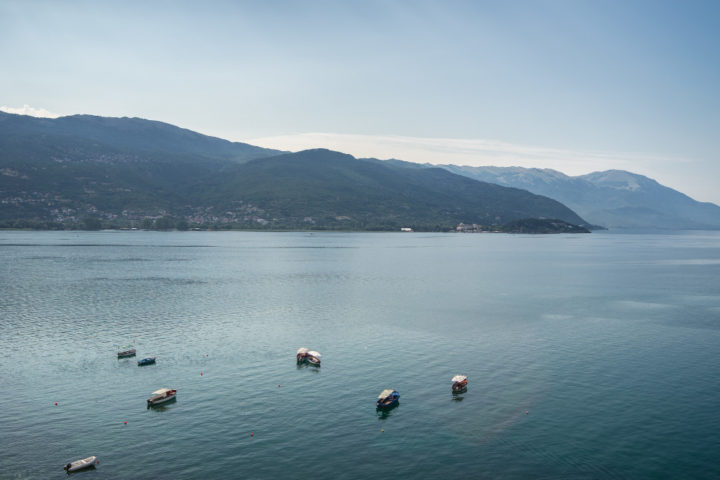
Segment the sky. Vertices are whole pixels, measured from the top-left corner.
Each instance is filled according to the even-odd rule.
[[[139,117],[163,121],[211,135],[286,150],[327,147],[362,157],[395,158],[423,163],[551,168],[573,175],[618,168],[644,174],[702,201],[720,201],[720,2],[645,0],[347,1],[84,1],[0,0],[0,108],[5,111],[46,116],[78,114]]]

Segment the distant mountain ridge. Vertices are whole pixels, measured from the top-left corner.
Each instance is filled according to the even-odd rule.
[[[480,167],[440,165],[449,171],[478,180],[523,189],[558,200],[572,209],[589,222],[609,228],[648,229],[720,229],[720,207],[711,203],[699,202],[682,193],[660,184],[656,181],[645,176],[621,170],[611,170],[572,177],[551,169],[484,166]]]
[[[66,116],[53,119],[11,114],[0,111],[0,139],[4,148],[11,137],[21,141],[31,138],[36,142],[43,144],[57,143],[69,138],[121,149],[125,151],[158,152],[244,161],[278,154],[283,152],[238,142],[234,142],[202,134],[162,122],[133,117],[104,117],[89,115],[78,115]]]
[[[357,158],[323,149],[286,153],[210,137],[163,123],[134,118],[108,118],[83,115],[45,119],[2,113],[0,117],[0,225],[61,227],[81,224],[111,226],[207,226],[239,228],[389,230],[407,226],[419,229],[450,230],[461,222],[494,225],[530,218],[558,219],[573,224],[587,224],[581,217],[558,201],[523,190],[478,181],[437,168],[420,168],[416,165]]]

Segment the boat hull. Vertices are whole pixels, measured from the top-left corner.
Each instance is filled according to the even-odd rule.
[[[151,397],[147,399],[147,403],[148,407],[157,406],[155,405],[160,405],[176,400],[176,392],[171,395],[167,396],[157,396]]]
[[[385,410],[390,409],[396,407],[399,403],[399,393],[395,392],[386,398],[378,399],[376,403],[376,408],[381,410]]]
[[[118,358],[124,358],[136,356],[136,351],[134,350],[130,350],[128,351],[118,352],[117,355]]]
[[[452,392],[455,393],[463,393],[467,391],[467,380],[466,380],[462,382],[457,382],[452,385]]]
[[[137,362],[138,366],[142,366],[155,364],[156,360],[155,357],[152,357],[148,358],[142,359]]]
[[[67,472],[70,473],[89,468],[94,467],[97,462],[97,457],[93,456],[83,459],[77,460],[66,465],[63,469]]]

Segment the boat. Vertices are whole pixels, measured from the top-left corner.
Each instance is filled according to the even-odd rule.
[[[147,357],[137,361],[138,366],[143,366],[148,365],[155,364],[156,360],[156,359],[155,355],[151,357]]]
[[[452,393],[461,393],[467,391],[467,385],[468,381],[466,375],[456,375],[451,379],[452,383]]]
[[[122,358],[131,357],[136,355],[136,349],[131,346],[132,345],[128,345],[123,347],[118,351],[117,356],[118,358]]]
[[[309,349],[302,347],[300,348],[299,348],[296,355],[297,363],[302,363],[306,362]]]
[[[385,389],[378,395],[378,399],[376,403],[376,407],[380,409],[386,409],[394,407],[399,403],[399,394],[396,390],[390,389]]]
[[[320,357],[321,359],[321,355],[319,352],[315,351],[308,351],[307,353],[306,360],[308,364],[316,366],[320,366],[321,362]]]
[[[177,391],[176,389],[162,388],[151,393],[151,397],[147,399],[148,406],[152,406],[161,404],[175,399]]]
[[[87,458],[79,460],[74,461],[65,465],[64,470],[69,473],[95,466],[98,461],[96,456],[92,456]]]

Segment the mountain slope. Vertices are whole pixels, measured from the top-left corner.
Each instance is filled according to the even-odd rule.
[[[591,223],[611,228],[655,228],[720,229],[720,207],[711,203],[698,202],[680,192],[664,186],[647,177],[626,171],[612,170],[573,177],[548,169],[532,169],[517,167],[471,167],[444,165],[444,169],[475,179],[518,188],[523,188],[535,193],[553,198],[567,205]]]
[[[121,118],[80,115],[67,116],[53,119],[10,114],[0,111],[0,147],[6,149],[22,145],[24,149],[44,147],[48,148],[80,142],[90,146],[99,145],[121,149],[125,152],[160,152],[167,154],[197,155],[202,157],[243,161],[283,153],[278,151],[204,135],[165,123],[137,118]],[[33,145],[28,145],[28,140],[32,140]]]
[[[262,207],[267,215],[287,224],[298,225],[302,222],[345,225],[354,228],[367,228],[380,225],[392,228],[408,225],[426,228],[436,225],[451,227],[461,222],[491,225],[529,217],[558,218],[574,224],[585,224],[584,220],[559,202],[521,190],[502,187],[452,174],[442,169],[421,169],[369,159],[357,159],[349,155],[322,149],[317,149],[252,161],[237,167],[234,176],[228,176],[225,182],[204,199],[209,203],[231,206],[227,199],[243,197]]]
[[[103,220],[106,225],[127,226],[149,219],[171,218],[198,225],[231,225],[235,227],[386,229],[413,226],[421,229],[452,228],[460,222],[495,225],[526,218],[545,217],[584,225],[584,220],[559,202],[526,191],[480,182],[439,169],[423,168],[399,162],[359,159],[336,152],[317,150],[286,154],[209,137],[158,122],[137,119],[76,116],[51,120],[5,114],[0,116],[0,222],[7,226],[28,226],[52,223],[54,227],[76,225],[88,217]]]

